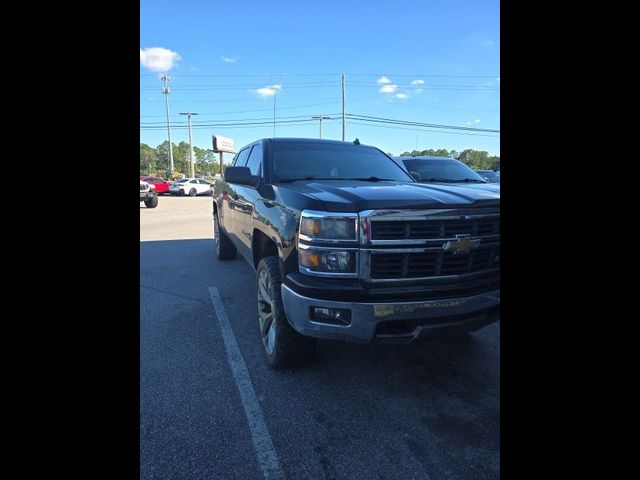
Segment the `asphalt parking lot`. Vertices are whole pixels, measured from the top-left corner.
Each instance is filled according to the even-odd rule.
[[[404,347],[392,345],[358,345],[329,341],[320,341],[315,362],[303,368],[273,371],[262,360],[257,326],[255,272],[241,257],[223,263],[215,258],[210,197],[160,197],[157,209],[140,206],[140,479],[328,479],[499,479],[500,447],[500,322],[465,337],[424,341]]]

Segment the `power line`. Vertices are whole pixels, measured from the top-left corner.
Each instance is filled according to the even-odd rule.
[[[424,90],[435,90],[484,91],[495,91],[500,90],[500,87],[491,85],[455,85],[457,84],[428,85],[424,84],[417,88]],[[245,86],[231,85],[203,85],[199,86],[189,85],[180,85],[180,92],[195,92],[206,91],[229,90],[254,90],[260,88],[254,84]],[[337,88],[337,84],[310,85],[291,85],[287,84],[283,85],[283,89],[307,89],[312,88],[316,89],[323,88]],[[350,87],[355,88],[367,88],[376,89],[381,86],[375,82],[360,83],[350,82]],[[155,89],[151,86],[141,86],[139,91],[152,91]]]
[[[423,132],[432,132],[436,133],[449,134],[471,136],[478,136],[495,138],[499,138],[500,135],[481,134],[462,132],[452,132],[443,130],[439,130],[426,128],[411,128],[399,126],[394,126],[375,124],[368,123],[364,123],[352,120],[349,124],[355,125],[359,125],[372,127],[407,130]]]
[[[215,112],[199,114],[202,116],[217,115],[227,114],[242,113],[256,112],[265,111],[271,111],[270,107],[269,109],[263,109],[243,110],[235,111],[219,112]],[[310,104],[294,106],[286,107],[279,107],[281,110],[288,109],[304,108],[308,107],[328,105],[339,103],[339,99],[333,102],[329,102]],[[162,117],[165,115],[140,115],[140,118]]]
[[[205,77],[234,78],[250,78],[273,77],[303,77],[326,76],[333,76],[340,77],[343,73],[315,73],[311,74],[273,73],[267,73],[263,74],[174,74],[174,78],[187,77],[194,77],[192,78]],[[417,73],[410,74],[404,73],[400,74],[396,73],[382,72],[384,73],[348,73],[348,75],[355,76],[373,76],[378,77],[382,76],[391,77],[414,77],[437,78],[497,78],[501,74],[439,74]],[[141,77],[157,77],[157,75],[151,74],[140,74]]]
[[[437,124],[422,122],[418,122],[378,117],[353,114],[347,114],[348,117],[367,122],[382,123],[416,126],[417,126],[458,130],[472,131],[496,133],[500,133],[500,131],[495,129],[483,129],[475,127],[469,127],[450,125]]]
[[[232,119],[218,120],[221,122],[247,121],[268,120],[272,119],[272,117],[258,117],[256,118],[242,118]],[[308,119],[310,115],[299,115],[295,116],[277,117],[280,119]],[[151,126],[153,125],[164,124],[164,122],[141,122],[140,125]],[[331,115],[340,115],[337,113],[332,113]],[[198,122],[194,122],[194,124],[198,124]]]

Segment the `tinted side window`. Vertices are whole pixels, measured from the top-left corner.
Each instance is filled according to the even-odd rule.
[[[247,148],[239,152],[233,165],[234,166],[238,167],[243,166],[245,166],[247,158],[251,149]]]
[[[250,154],[246,165],[250,170],[252,175],[261,175],[261,166],[263,154],[262,151],[262,146],[263,145],[259,144],[254,146]]]

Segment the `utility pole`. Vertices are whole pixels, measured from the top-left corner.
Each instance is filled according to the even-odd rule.
[[[193,157],[192,133],[191,122],[191,115],[198,115],[198,113],[187,111],[189,112],[180,112],[180,115],[187,115],[188,119],[189,139],[190,151],[189,149],[190,172],[190,177],[193,178],[195,177]]]
[[[172,148],[171,134],[169,116],[169,110],[168,97],[170,90],[168,86],[168,82],[171,78],[165,74],[160,77],[164,84],[161,91],[165,96],[166,113],[167,123],[168,136],[169,148],[169,166],[170,176],[173,176],[174,170],[174,166]]]
[[[332,117],[325,116],[319,115],[321,116],[312,116],[312,119],[318,119],[319,121],[319,138],[322,139],[322,120],[325,119],[332,119]]]
[[[275,139],[275,124],[276,106],[276,100],[277,90],[274,90],[274,98],[273,117],[273,136]]]
[[[345,141],[346,125],[345,103],[345,76],[346,75],[342,74],[342,141]]]

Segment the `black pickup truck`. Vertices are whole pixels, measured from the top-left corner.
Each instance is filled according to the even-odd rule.
[[[467,333],[499,320],[500,304],[500,193],[459,186],[418,184],[402,165],[375,147],[354,143],[326,140],[277,138],[258,140],[241,149],[214,188],[213,215],[217,259],[233,259],[238,251],[256,269],[258,330],[268,364],[275,368],[304,362],[312,357],[317,339],[337,339],[349,341],[407,343],[421,336]]]

